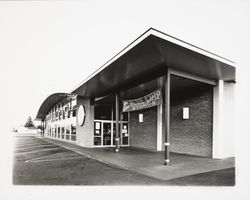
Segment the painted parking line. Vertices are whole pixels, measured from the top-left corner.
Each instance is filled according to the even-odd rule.
[[[56,153],[52,153],[48,155],[38,157],[27,160],[24,162],[30,162],[43,159],[46,158],[47,158],[53,155],[54,156],[59,155],[63,153],[68,153],[66,152],[58,152]]]
[[[56,161],[65,160],[80,159],[87,159],[87,157],[86,157],[78,156],[80,157],[76,157],[64,158],[60,158],[48,159],[34,160],[28,160],[24,162],[45,162]]]
[[[24,147],[32,146],[37,145],[48,145],[48,143],[30,143],[26,144],[22,143],[17,143],[19,144],[14,144],[15,148]]]
[[[24,152],[16,153],[16,155],[20,155],[25,154],[34,153],[44,151],[46,151],[58,149],[63,149],[61,147],[57,147],[55,148],[41,149],[40,150],[30,151]]]
[[[49,146],[53,147],[56,145],[51,144],[48,144],[44,145],[33,146],[25,147],[18,147],[15,149],[20,150],[32,148],[42,147],[46,147]]]
[[[25,146],[34,145],[38,145],[41,144],[39,145],[44,144],[48,144],[46,143],[39,143],[35,142],[31,143],[23,143],[17,142],[19,143],[15,143],[15,146],[18,146],[16,147],[21,146]]]

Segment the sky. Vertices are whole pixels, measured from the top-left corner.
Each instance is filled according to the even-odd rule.
[[[236,62],[237,70],[236,76],[237,86],[237,109],[238,121],[242,134],[250,130],[245,122],[248,118],[249,80],[248,82],[249,63],[248,59],[250,50],[250,3],[246,0],[222,0],[218,1],[192,0],[188,1],[180,0],[170,1],[150,0],[138,1],[79,0],[77,1],[26,1],[0,1],[0,39],[1,99],[2,111],[7,114],[1,115],[1,121],[10,129],[14,126],[24,124],[30,115],[34,120],[39,107],[48,95],[57,92],[69,92],[89,75],[150,27],[156,28],[161,31]],[[246,134],[242,136],[247,140],[250,137]]]
[[[39,108],[45,98],[49,95],[56,92],[68,92],[137,37],[149,28],[153,27],[190,43],[235,61],[238,59],[235,54],[238,50],[238,27],[246,17],[238,14],[246,15],[249,5],[244,1],[218,1],[189,1],[189,3],[182,1],[88,1],[58,1],[46,2],[42,1],[34,2],[1,2],[0,13],[0,59],[3,78],[3,91],[15,113],[11,113],[13,125],[23,124],[30,115],[34,119]],[[246,13],[234,12],[238,7]]]

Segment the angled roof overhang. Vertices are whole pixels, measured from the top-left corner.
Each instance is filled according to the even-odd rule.
[[[47,97],[41,105],[38,111],[36,118],[37,119],[43,120],[46,116],[52,107],[57,103],[68,97],[72,96],[72,94],[66,93],[55,93]]]
[[[160,76],[166,72],[166,68],[170,68],[188,73],[197,76],[212,80],[216,80],[221,79],[225,81],[235,81],[235,67],[233,62],[217,55],[192,45],[173,37],[159,31],[151,28],[135,40],[86,79],[70,92],[80,95],[93,98],[105,96],[111,93],[118,92],[131,87]]]

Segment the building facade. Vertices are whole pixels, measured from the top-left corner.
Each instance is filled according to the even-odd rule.
[[[50,95],[43,103],[38,111],[37,118],[42,120],[45,128],[45,137],[53,138],[72,142],[78,145],[90,148],[107,147],[112,147],[118,152],[120,147],[129,147],[140,148],[155,151],[165,151],[165,163],[169,164],[169,152],[173,152],[215,158],[222,158],[234,156],[233,144],[234,126],[234,107],[235,67],[233,62],[209,52],[179,40],[157,30],[151,28],[101,67],[75,88],[68,93],[58,93]]]
[[[76,140],[76,98],[75,96],[73,97],[68,97],[57,103],[53,106],[47,114],[44,120],[44,124],[45,134],[46,137],[54,138],[63,140],[75,142]]]

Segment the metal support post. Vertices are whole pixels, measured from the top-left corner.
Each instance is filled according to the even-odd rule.
[[[116,114],[116,130],[115,134],[116,132],[115,143],[115,151],[118,152],[119,150],[119,101],[118,94],[116,94],[115,97]]]
[[[170,134],[170,75],[168,71],[169,70],[167,70],[165,82],[165,159],[164,163],[165,165],[169,165],[170,163],[169,153],[170,143],[170,138],[169,140]]]

